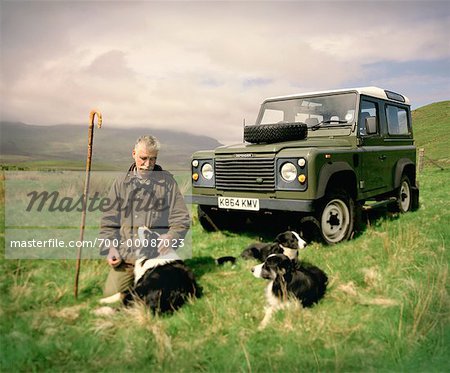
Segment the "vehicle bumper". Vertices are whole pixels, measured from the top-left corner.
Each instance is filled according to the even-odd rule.
[[[306,212],[310,212],[314,211],[313,205],[313,201],[309,200],[276,199],[269,199],[259,198],[259,202],[260,210],[270,210],[287,211]],[[213,206],[218,207],[218,196],[192,195],[185,195],[185,202],[188,204],[193,204]],[[245,209],[240,211],[246,211]]]

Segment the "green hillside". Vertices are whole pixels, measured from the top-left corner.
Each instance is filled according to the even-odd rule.
[[[414,136],[416,140],[416,147],[425,149],[425,154],[428,158],[439,161],[441,163],[449,163],[450,159],[448,150],[450,145],[450,101],[442,101],[418,108],[412,112]]]

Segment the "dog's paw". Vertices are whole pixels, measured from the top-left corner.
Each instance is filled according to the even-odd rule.
[[[109,304],[121,301],[122,299],[122,293],[117,293],[113,295],[112,296],[100,299],[99,302],[101,304]]]
[[[262,331],[263,330],[267,327],[267,323],[265,322],[261,322],[258,327],[258,329],[257,327],[258,331]]]
[[[263,319],[259,325],[258,328],[259,331],[264,330],[272,318],[273,313],[277,310],[272,307],[268,306],[266,306],[265,309],[265,314]]]

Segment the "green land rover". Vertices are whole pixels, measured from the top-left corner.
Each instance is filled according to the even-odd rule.
[[[357,226],[362,208],[390,202],[400,213],[418,208],[419,192],[416,181],[416,148],[414,144],[409,100],[401,94],[374,87],[359,88],[319,92],[271,98],[265,100],[262,104],[255,125],[244,126],[244,143],[195,152],[192,157],[192,203],[198,205],[199,220],[205,230],[225,229],[252,216],[271,213],[289,217],[291,224],[306,232],[312,223],[326,243],[333,244],[351,238]]]

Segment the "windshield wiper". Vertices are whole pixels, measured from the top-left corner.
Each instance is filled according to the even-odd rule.
[[[336,123],[343,124],[348,123],[348,121],[344,120],[333,120],[329,119],[331,120],[325,120],[316,124],[308,129],[314,131],[319,129],[324,124]],[[339,128],[344,126],[338,125],[333,125],[331,126],[327,126],[327,128]],[[350,125],[351,124],[347,125],[350,126]],[[346,127],[345,125],[344,127]]]

